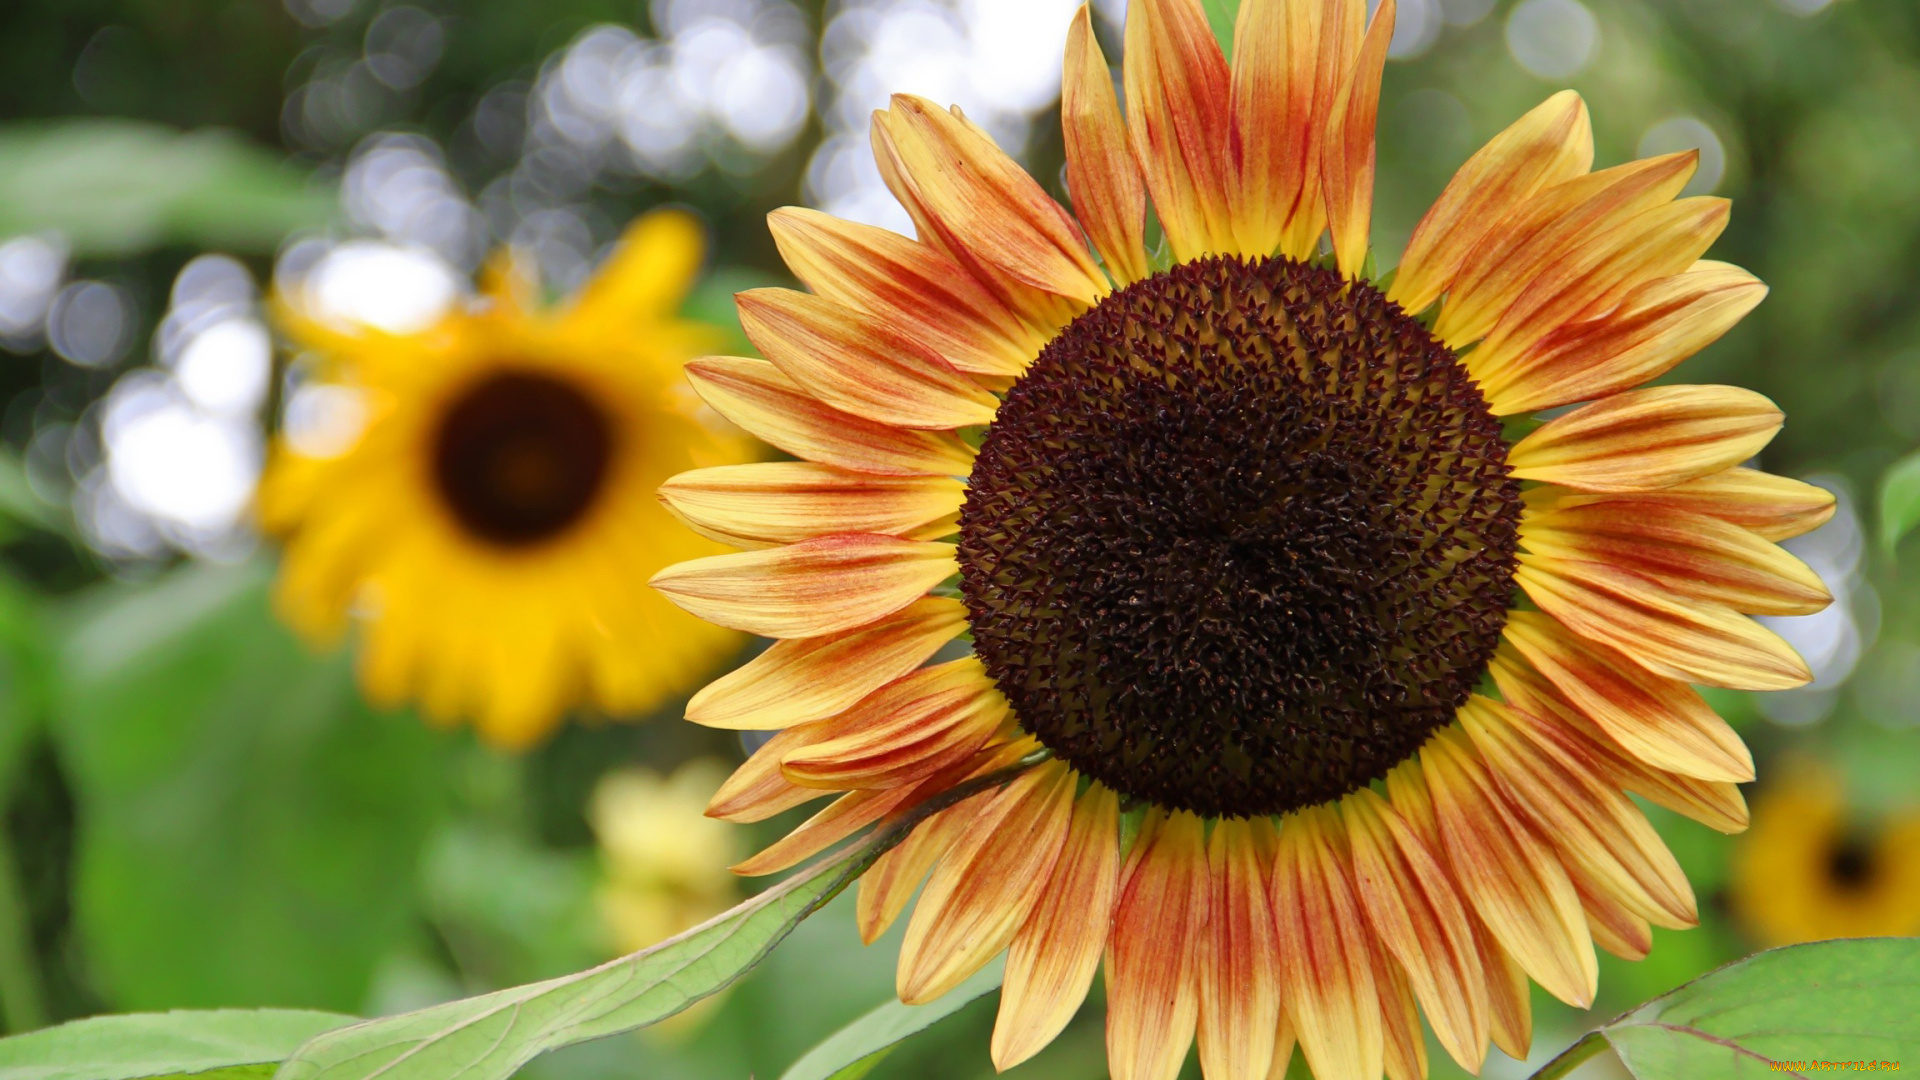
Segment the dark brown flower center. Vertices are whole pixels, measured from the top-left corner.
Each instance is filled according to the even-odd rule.
[[[1838,888],[1849,891],[1866,889],[1874,882],[1878,871],[1871,838],[1856,830],[1850,830],[1832,842],[1827,855],[1827,871],[1829,880]]]
[[[434,475],[440,493],[458,521],[477,537],[502,546],[528,546],[556,537],[586,514],[602,490],[613,451],[613,431],[605,411],[577,387],[545,374],[508,370],[485,378],[464,391],[447,411],[434,438]]]
[[[1118,291],[1062,331],[1014,386],[984,440],[960,523],[962,587],[977,651],[1026,729],[1080,771],[1135,799],[1209,815],[1271,815],[1339,797],[1382,776],[1451,719],[1486,670],[1511,601],[1521,499],[1506,465],[1501,426],[1453,353],[1373,287],[1290,259],[1202,258]]]

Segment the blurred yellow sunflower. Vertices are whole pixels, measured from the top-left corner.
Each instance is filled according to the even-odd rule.
[[[420,333],[400,334],[328,320],[297,295],[283,297],[281,324],[297,345],[321,357],[320,379],[353,392],[366,415],[358,436],[339,453],[307,454],[283,439],[275,446],[258,495],[262,526],[285,541],[276,605],[291,625],[317,643],[335,642],[351,622],[361,626],[359,673],[367,696],[387,706],[414,700],[436,722],[470,719],[496,745],[524,748],[552,731],[568,708],[585,705],[616,715],[640,713],[699,680],[740,643],[738,635],[686,616],[641,584],[658,567],[724,549],[679,527],[654,498],[659,481],[683,469],[750,460],[751,442],[704,412],[683,384],[683,364],[718,341],[714,330],[676,315],[704,257],[702,227],[686,214],[663,210],[637,220],[597,275],[564,305],[549,309],[536,303],[537,284],[509,254],[495,258],[479,302],[455,308]]]
[[[1753,938],[1769,946],[1835,938],[1920,934],[1920,807],[1869,821],[1850,809],[1841,779],[1819,765],[1802,762],[1782,770],[1754,802],[1752,828],[1734,852],[1729,895],[1734,913]]]
[[[723,415],[803,461],[690,472],[665,484],[661,497],[699,531],[756,549],[667,568],[653,582],[689,612],[778,641],[689,703],[695,722],[779,732],[718,791],[711,814],[751,821],[832,793],[834,802],[738,870],[774,872],[978,778],[1016,777],[927,818],[863,878],[857,912],[869,941],[899,915],[925,878],[898,960],[899,996],[926,1002],[1008,951],[992,1060],[1005,1069],[1060,1032],[1104,965],[1109,1066],[1117,1080],[1171,1080],[1194,1042],[1209,1080],[1262,1080],[1299,1046],[1319,1080],[1406,1080],[1427,1070],[1416,1002],[1450,1055],[1477,1071],[1489,1040],[1522,1057],[1530,1040],[1528,977],[1577,1006],[1596,993],[1595,945],[1632,958],[1650,948],[1650,928],[1696,922],[1691,886],[1627,790],[1727,831],[1743,828],[1750,754],[1689,683],[1768,690],[1806,682],[1803,661],[1748,614],[1814,612],[1830,599],[1815,574],[1774,545],[1832,514],[1828,493],[1742,467],[1782,424],[1771,401],[1732,387],[1639,387],[1722,335],[1765,295],[1740,268],[1700,259],[1728,220],[1725,200],[1677,197],[1697,167],[1692,152],[1596,171],[1585,104],[1562,93],[1523,117],[1465,164],[1418,227],[1395,274],[1369,278],[1375,112],[1395,3],[1366,24],[1364,0],[1245,0],[1225,60],[1197,0],[1134,0],[1127,13],[1123,112],[1084,8],[1069,31],[1062,108],[1072,217],[960,113],[901,95],[874,122],[880,171],[917,226],[918,240],[792,208],[772,216],[775,239],[809,293],[757,289],[738,298],[746,331],[767,359],[710,358],[688,366],[696,390]],[[924,666],[963,633],[972,654]],[[1584,403],[1527,431],[1530,413]],[[1165,247],[1146,244],[1150,198]]]

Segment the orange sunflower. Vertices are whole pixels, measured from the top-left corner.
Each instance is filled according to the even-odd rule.
[[[1418,1077],[1427,1068],[1416,1005],[1453,1058],[1478,1070],[1489,1040],[1520,1057],[1529,1043],[1528,978],[1576,1006],[1595,994],[1595,946],[1638,958],[1659,927],[1696,922],[1690,885],[1627,791],[1729,832],[1743,828],[1751,756],[1689,684],[1777,690],[1809,679],[1794,651],[1747,616],[1816,611],[1830,599],[1816,575],[1774,545],[1831,514],[1828,493],[1740,466],[1777,432],[1782,414],[1762,396],[1718,385],[1638,388],[1717,338],[1762,299],[1765,287],[1739,268],[1700,259],[1728,219],[1724,199],[1678,199],[1697,162],[1685,153],[1593,172],[1590,124],[1577,95],[1553,96],[1468,160],[1417,229],[1394,274],[1369,276],[1374,121],[1394,2],[1366,25],[1364,0],[1245,0],[1227,62],[1195,0],[1135,0],[1127,14],[1123,113],[1084,9],[1067,45],[1062,111],[1073,217],[963,116],[905,96],[874,119],[875,155],[918,240],[792,208],[771,218],[787,263],[811,291],[755,290],[738,299],[745,328],[768,359],[698,360],[689,374],[713,408],[800,460],[693,471],[660,494],[692,528],[751,550],[671,566],[653,584],[692,613],[778,642],[694,698],[693,721],[779,733],[722,787],[709,813],[749,822],[833,793],[831,805],[738,870],[773,873],[982,776],[1017,775],[927,818],[862,879],[857,916],[869,941],[895,920],[925,878],[898,961],[900,998],[926,1002],[1008,951],[992,1059],[1002,1069],[1033,1055],[1068,1023],[1105,959],[1109,1064],[1118,1080],[1169,1080],[1194,1042],[1210,1080],[1279,1076],[1297,1043],[1320,1080]],[[1515,420],[1584,402],[1534,428]],[[1165,242],[1148,246],[1150,200]]]

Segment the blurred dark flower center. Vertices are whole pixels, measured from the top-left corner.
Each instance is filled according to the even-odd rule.
[[[612,456],[613,432],[605,411],[576,386],[541,373],[507,372],[490,375],[465,390],[446,412],[434,441],[434,475],[439,489],[456,518],[477,537],[504,546],[525,546],[553,539],[584,516],[601,493]]]

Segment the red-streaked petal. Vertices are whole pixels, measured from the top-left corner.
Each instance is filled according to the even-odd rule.
[[[832,725],[823,722],[792,727],[778,733],[735,770],[713,796],[705,812],[707,816],[742,823],[758,822],[829,793],[822,790],[802,788],[789,782],[781,772],[780,763],[785,754],[830,737]]]
[[[1182,262],[1205,254],[1235,251],[1231,223],[1228,149],[1230,72],[1197,0],[1141,0],[1128,6],[1123,57],[1126,118],[1132,147],[1175,259]]]
[[[949,850],[995,793],[990,791],[977,794],[928,818],[893,849],[883,854],[859,880],[855,923],[864,944],[871,945],[890,927],[904,909],[935,863]]]
[[[1810,532],[1832,518],[1837,504],[1833,492],[1814,485],[1744,467],[1735,467],[1669,488],[1626,495],[1583,494],[1570,491],[1542,489],[1535,499],[1551,498],[1556,505],[1568,507],[1624,500],[1639,504],[1667,507],[1703,514],[1741,527],[1768,541],[1777,542]]]
[[[1425,1040],[1406,974],[1397,960],[1385,952],[1375,950],[1375,980],[1382,1017],[1384,1065],[1387,1080],[1426,1080],[1428,1068]]]
[[[952,429],[991,422],[998,400],[922,346],[870,317],[830,300],[793,290],[768,288],[743,291],[736,298],[741,323],[749,339],[780,370],[816,398],[837,409],[878,422],[911,429]]]
[[[889,788],[918,781],[966,759],[998,730],[1008,713],[1008,705],[977,658],[967,657],[913,672],[877,691],[834,720],[834,736],[784,756],[781,771],[795,784],[832,789]]]
[[[693,531],[722,542],[748,548],[791,543],[835,533],[870,533],[925,541],[953,534],[966,487],[956,478],[940,476],[878,477],[809,462],[764,462],[703,468],[682,473],[663,483],[657,491],[662,502]]]
[[[1109,947],[1107,1041],[1109,1068],[1114,1080],[1174,1080],[1194,1037],[1199,1005],[1196,945],[1206,923],[1208,899],[1204,829],[1201,819],[1188,812],[1166,813],[1150,810],[1138,836],[1116,908]]]
[[[1090,7],[1082,5],[1070,26],[1065,54],[1061,98],[1062,126],[1066,157],[1065,178],[1076,214],[1115,282],[1123,286],[1148,276],[1151,272],[1144,246],[1145,183],[1131,149],[1115,92],[1110,66],[1091,29]]]
[[[879,820],[905,803],[914,789],[905,787],[884,791],[856,791],[841,796],[807,821],[767,848],[731,868],[734,873],[744,876],[761,876],[782,871],[804,862]]]
[[[1280,823],[1272,895],[1285,1008],[1310,1067],[1318,1080],[1376,1080],[1383,1067],[1383,1034],[1374,977],[1373,948],[1353,887],[1339,818],[1322,805],[1290,815]]]
[[[912,671],[967,627],[967,614],[961,600],[929,596],[872,625],[834,636],[780,641],[743,666],[719,678],[693,696],[687,706],[687,719],[705,726],[733,730],[772,730],[833,716],[844,711],[880,687]]]
[[[982,808],[954,849],[933,869],[901,944],[897,991],[902,1002],[921,1005],[954,988],[1007,946],[1030,912],[1052,870],[1067,834],[1074,791],[1074,776],[1064,763],[1048,762],[1013,780]]]
[[[789,268],[815,293],[873,316],[876,322],[893,327],[964,373],[1005,377],[1021,374],[1046,341],[958,263],[938,249],[879,227],[844,221],[807,208],[786,207],[769,214],[769,228]]]
[[[1547,422],[1513,446],[1508,458],[1514,476],[1595,492],[1638,492],[1671,487],[1734,466],[1758,453],[1779,430],[1784,416],[1771,400],[1751,391],[1728,386],[1661,386],[1630,391],[1599,400]]]
[[[1584,103],[1574,91],[1562,91],[1521,118],[1491,141],[1464,164],[1416,228],[1389,291],[1389,299],[1416,313],[1426,310],[1450,288],[1481,241],[1511,213],[1543,189],[1587,173],[1594,155],[1590,119]]]
[[[1812,680],[1808,667],[1785,641],[1750,618],[1722,605],[1678,599],[1659,581],[1613,564],[1522,554],[1515,581],[1535,604],[1581,637],[1612,648],[1652,673],[1685,681],[1737,689],[1772,690],[1795,688]]]
[[[1384,64],[1393,34],[1397,9],[1394,0],[1383,0],[1373,19],[1345,85],[1332,110],[1322,169],[1322,186],[1338,267],[1351,278],[1361,275],[1369,249],[1376,162],[1375,132]]]
[[[1207,873],[1210,883],[1208,919],[1201,933],[1198,1051],[1203,1074],[1210,1080],[1265,1080],[1269,1071],[1281,1006],[1275,957],[1274,924],[1268,890],[1270,869],[1257,847],[1251,822],[1245,819],[1224,819],[1215,824],[1207,845]]]
[[[1653,380],[1720,338],[1766,297],[1767,287],[1741,268],[1703,261],[1689,271],[1643,284],[1610,313],[1557,327],[1479,380],[1492,412],[1503,417],[1616,394]]]
[[[1574,888],[1554,856],[1511,811],[1465,735],[1452,728],[1439,731],[1420,753],[1425,776],[1454,876],[1495,938],[1541,986],[1567,1003],[1583,1008],[1591,1003],[1597,984],[1597,968],[1585,917]]]
[[[1096,782],[1076,801],[1065,842],[1046,884],[1027,919],[1012,940],[991,1047],[995,1068],[1004,1071],[1032,1056],[1053,1040],[1074,1016],[1090,988],[1107,940],[1118,892],[1120,863],[1118,796]]]
[[[1531,988],[1526,972],[1508,951],[1501,946],[1482,921],[1475,920],[1475,938],[1483,968],[1488,974],[1490,1034],[1493,1043],[1512,1058],[1523,1061],[1528,1058],[1531,1041]]]
[[[807,460],[876,475],[965,475],[971,470],[974,450],[952,434],[902,429],[837,410],[810,395],[772,364],[762,360],[730,357],[713,357],[691,362],[687,368],[689,380],[702,399],[721,415],[772,446]]]
[[[810,638],[834,634],[870,624],[901,610],[958,570],[953,545],[868,535],[828,536],[779,548],[713,556],[677,564],[655,574],[649,583],[683,609],[718,625],[775,638]]]

